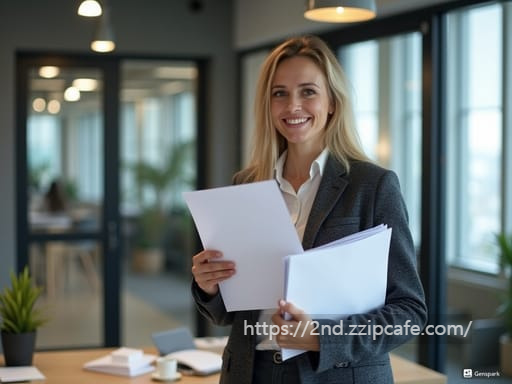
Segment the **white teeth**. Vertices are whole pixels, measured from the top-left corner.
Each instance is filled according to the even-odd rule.
[[[309,119],[305,118],[297,118],[293,119],[286,119],[286,122],[289,124],[301,124],[307,121]]]

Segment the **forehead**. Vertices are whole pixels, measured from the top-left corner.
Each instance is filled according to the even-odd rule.
[[[273,81],[274,84],[283,81],[292,81],[296,80],[305,81],[324,81],[324,76],[320,68],[311,58],[303,56],[293,56],[295,57],[286,58],[277,65]]]

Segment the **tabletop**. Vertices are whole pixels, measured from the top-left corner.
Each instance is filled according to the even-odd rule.
[[[100,382],[104,384],[143,384],[153,383],[150,373],[132,378],[112,375],[83,370],[83,364],[89,361],[109,354],[114,349],[101,348],[99,349],[90,349],[38,352],[34,356],[33,364],[45,375],[46,379],[45,383],[52,384],[87,384]],[[391,353],[390,355],[394,378],[396,384],[446,384],[446,376]],[[183,375],[177,384],[219,384],[220,374],[216,374],[202,377]],[[157,354],[156,348],[144,348],[145,353]],[[4,364],[3,358],[0,354],[0,367]],[[41,382],[33,382],[36,384]]]

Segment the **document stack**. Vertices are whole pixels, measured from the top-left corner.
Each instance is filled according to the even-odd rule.
[[[149,354],[144,354],[143,350],[123,347],[114,351],[108,355],[91,361],[85,364],[83,368],[87,370],[95,371],[115,375],[127,376],[131,377],[141,375],[152,371],[156,368],[152,364],[158,356]]]

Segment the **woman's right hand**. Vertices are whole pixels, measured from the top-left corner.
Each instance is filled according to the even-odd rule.
[[[192,273],[197,284],[204,292],[212,296],[218,293],[219,290],[218,283],[225,280],[230,277],[235,273],[235,264],[231,261],[218,261],[218,259],[222,257],[222,253],[214,250],[204,250],[193,257]]]

